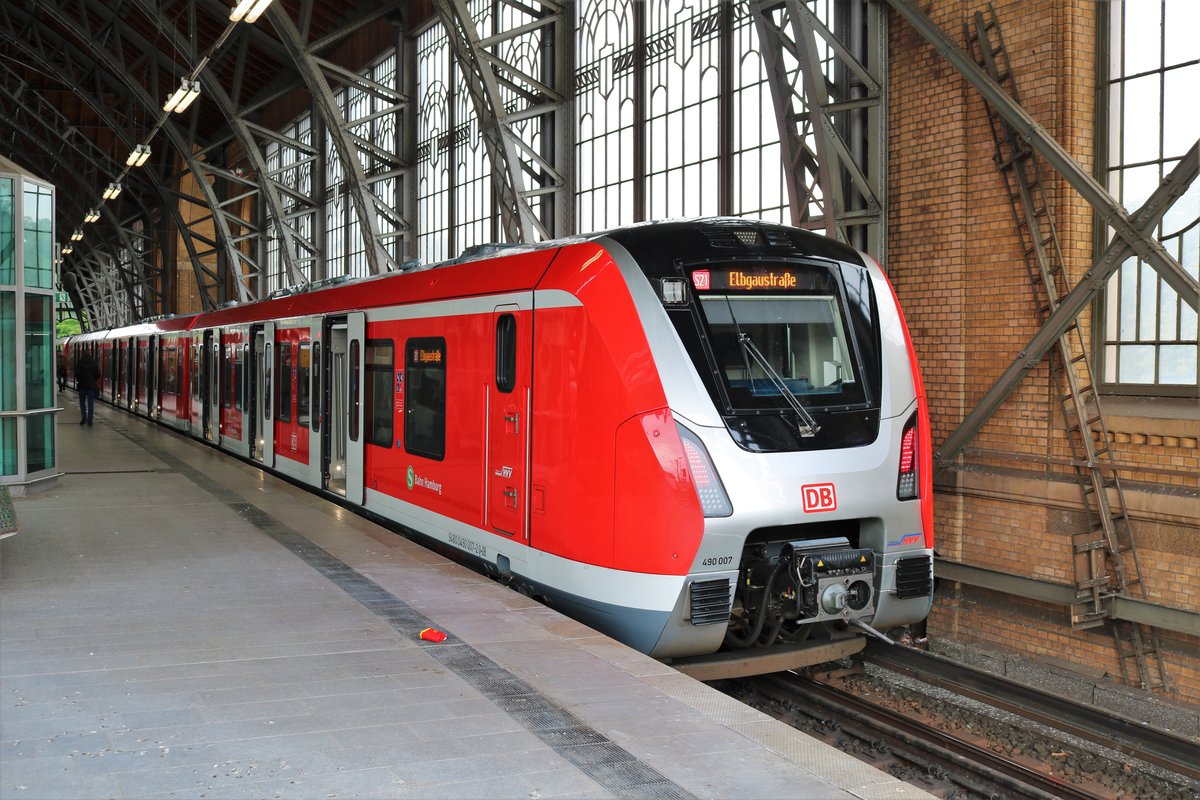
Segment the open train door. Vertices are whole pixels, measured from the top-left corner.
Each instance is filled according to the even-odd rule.
[[[489,523],[493,530],[516,537],[521,540],[527,539],[528,474],[529,408],[531,333],[528,314],[523,318],[517,305],[496,306],[493,316],[495,339],[495,375],[489,386],[488,410],[487,509]]]

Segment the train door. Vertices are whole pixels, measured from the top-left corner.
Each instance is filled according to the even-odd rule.
[[[324,488],[342,495],[346,495],[346,464],[348,433],[348,392],[347,385],[349,374],[347,363],[348,351],[348,328],[344,318],[326,320],[326,362],[324,373],[327,398],[323,404],[324,416],[322,427],[322,456]]]
[[[329,352],[329,400],[325,426],[330,444],[328,489],[344,495],[350,502],[361,504],[364,498],[364,438],[362,429],[363,385],[362,379],[365,353],[365,314],[354,313],[333,322],[327,347]]]
[[[207,369],[206,378],[205,427],[207,439],[215,443],[220,441],[221,431],[221,402],[222,376],[224,372],[224,352],[222,346],[222,332],[218,330],[206,332]]]
[[[488,488],[487,506],[489,523],[494,530],[520,538],[528,538],[525,526],[527,498],[527,449],[529,417],[527,408],[529,381],[528,359],[520,356],[528,353],[531,345],[529,326],[518,320],[519,307],[514,305],[497,307],[493,315],[495,374],[489,384],[488,413],[488,457],[486,461]]]
[[[275,328],[273,323],[266,323],[254,331],[252,354],[253,363],[250,370],[252,378],[253,450],[253,457],[268,467],[274,466],[274,428],[272,418],[272,386]]]

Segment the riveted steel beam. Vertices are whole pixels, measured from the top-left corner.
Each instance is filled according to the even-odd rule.
[[[759,39],[781,143],[791,222],[799,227],[816,229],[884,258],[886,243],[886,124],[886,21],[877,2],[858,0],[833,5],[836,20],[821,20],[803,0],[752,0],[750,10]]]
[[[465,0],[433,0],[475,108],[476,120],[492,169],[492,184],[502,230],[508,242],[534,242],[570,232],[573,228],[572,148],[570,141],[568,78],[572,71],[572,39],[568,17],[558,2],[522,3],[506,0],[493,4],[490,18],[491,34],[482,38]],[[529,52],[541,53],[541,63],[529,63]]]
[[[71,86],[77,97],[129,147],[140,141],[126,130],[125,125],[113,117],[108,94],[115,94],[129,103],[140,102],[157,110],[157,103],[143,93],[135,99],[130,91],[131,81],[127,75],[119,76],[99,68],[97,61],[87,57],[83,50],[39,25],[35,17],[11,4],[0,4],[0,36],[24,54],[39,69],[49,74],[61,75],[64,83]],[[212,305],[205,287],[214,285],[216,277],[202,262],[185,222],[176,204],[171,202],[163,180],[148,179],[148,183],[160,199],[160,206],[179,232],[200,288],[208,306]],[[177,143],[184,141],[176,132],[173,138]]]
[[[1094,265],[1060,302],[1036,334],[936,453],[936,459],[944,464],[953,459],[978,432],[1009,395],[1075,321],[1079,314],[1105,286],[1108,279],[1134,251],[1124,239],[1115,238]],[[1184,194],[1200,172],[1200,141],[1197,141],[1141,208],[1132,215],[1131,221],[1139,230],[1151,235],[1173,204]]]
[[[965,52],[961,49],[911,0],[886,0],[892,7],[975,87],[991,107],[1083,197],[1103,220],[1130,246],[1140,259],[1148,263],[1179,295],[1194,310],[1200,301],[1200,282],[1185,271],[1153,236],[1139,229],[1121,204],[1115,199],[1037,122]]]
[[[364,164],[366,153],[371,151],[370,144],[354,134],[360,120],[348,119],[335,97],[333,85],[348,85],[357,90],[385,97],[396,112],[406,106],[408,100],[399,93],[322,59],[305,37],[310,26],[311,4],[302,4],[299,28],[282,4],[277,3],[268,8],[266,16],[312,96],[315,109],[324,124],[327,135],[344,170],[348,197],[358,218],[368,269],[373,274],[394,269],[399,263],[388,253],[380,228],[380,218],[386,219],[391,230],[388,235],[405,232],[412,226],[387,201],[374,193],[371,188],[378,180],[368,178]],[[402,173],[407,166],[388,154],[393,160],[392,169]],[[365,24],[361,18],[350,23],[355,27]]]

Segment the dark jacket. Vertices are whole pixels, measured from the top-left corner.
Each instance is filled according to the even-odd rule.
[[[97,389],[97,382],[101,376],[100,369],[94,360],[89,356],[84,355],[80,358],[76,365],[75,374],[79,391],[84,392]]]

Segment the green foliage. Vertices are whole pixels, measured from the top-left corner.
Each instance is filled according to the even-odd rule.
[[[81,332],[81,326],[78,319],[70,318],[59,321],[56,326],[56,338],[62,338],[68,336],[77,334]]]

